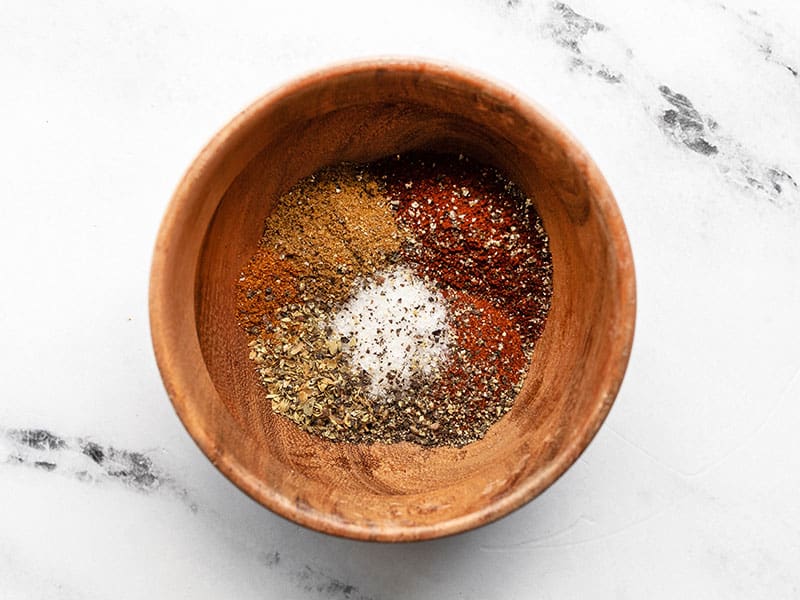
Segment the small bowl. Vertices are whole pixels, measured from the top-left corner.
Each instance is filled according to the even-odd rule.
[[[155,354],[169,397],[187,430],[214,465],[252,498],[284,517],[322,532],[363,540],[404,541],[428,539],[461,532],[495,520],[526,503],[552,484],[577,458],[596,433],[610,409],[625,372],[632,343],[635,315],[634,269],[625,227],[610,189],[594,163],[576,141],[540,109],[506,89],[457,69],[418,61],[384,60],[351,64],[325,70],[289,84],[261,98],[220,131],[194,161],[173,196],[157,237],[150,283],[150,319]],[[368,445],[329,442],[308,434],[272,412],[247,354],[247,337],[236,324],[235,287],[241,269],[253,255],[274,200],[301,178],[338,161],[367,161],[415,149],[459,152],[500,169],[533,198],[550,238],[554,274],[552,308],[523,387],[511,411],[492,427],[483,439],[463,447],[426,448],[409,443]]]

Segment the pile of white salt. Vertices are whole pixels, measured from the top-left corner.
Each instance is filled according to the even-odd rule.
[[[446,359],[451,340],[446,301],[436,287],[403,265],[389,270],[375,273],[368,279],[358,283],[358,289],[333,317],[331,324],[334,331],[348,341],[350,363],[370,376],[370,394],[379,399],[384,399],[386,390],[401,391],[411,388],[414,381],[435,376]]]

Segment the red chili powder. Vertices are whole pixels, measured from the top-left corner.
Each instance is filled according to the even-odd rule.
[[[437,395],[442,399],[461,397],[465,389],[477,391],[468,410],[468,418],[473,419],[486,409],[488,401],[503,396],[497,392],[511,389],[523,375],[530,361],[523,352],[521,340],[512,320],[506,311],[499,309],[486,300],[463,291],[450,290],[443,292],[450,305],[452,325],[459,350],[448,361],[443,385]],[[482,369],[475,369],[473,365],[481,365]]]
[[[397,209],[398,220],[411,231],[417,243],[404,246],[404,258],[415,265],[419,273],[458,290],[463,290],[487,301],[510,315],[526,349],[530,349],[543,330],[552,292],[552,269],[547,236],[532,202],[514,185],[493,169],[476,165],[468,159],[449,155],[418,154],[404,156],[402,160],[386,160],[381,163],[389,195]]]

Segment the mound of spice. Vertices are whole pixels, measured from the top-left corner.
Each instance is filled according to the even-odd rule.
[[[360,443],[409,441],[420,444],[462,446],[478,439],[511,408],[527,371],[536,341],[543,329],[552,293],[552,267],[547,237],[532,201],[499,173],[459,155],[409,154],[364,165],[344,163],[322,170],[298,183],[276,202],[257,251],[242,272],[236,289],[239,322],[250,337],[249,353],[273,411],[307,431],[330,440]]]

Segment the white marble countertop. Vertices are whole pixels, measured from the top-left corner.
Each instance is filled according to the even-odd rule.
[[[672,2],[500,0],[368,2],[276,3],[6,3],[0,10],[0,75],[4,89],[0,122],[0,308],[0,597],[9,599],[212,598],[384,599],[389,598],[798,598],[800,591],[800,7],[794,0],[679,0]],[[251,501],[217,472],[196,447],[171,409],[155,365],[148,332],[147,289],[151,250],[162,213],[182,172],[211,135],[254,98],[295,76],[343,59],[389,54],[429,57],[471,68],[538,100],[578,136],[607,175],[627,224],[637,268],[639,304],[636,338],[626,379],[608,421],[578,463],[538,499],[499,522],[454,538],[406,545],[365,544],[329,537],[289,523]]]

